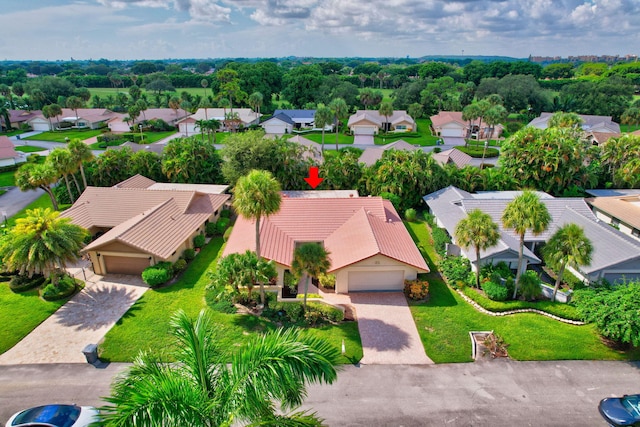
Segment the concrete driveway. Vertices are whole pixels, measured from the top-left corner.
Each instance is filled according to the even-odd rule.
[[[76,295],[12,348],[0,356],[0,365],[55,363],[87,363],[82,350],[89,344],[97,344],[111,328],[144,293],[148,288],[138,276],[120,275],[103,276],[93,275],[87,279],[85,289]]]

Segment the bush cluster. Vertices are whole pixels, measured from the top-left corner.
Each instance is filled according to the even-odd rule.
[[[18,293],[27,291],[38,287],[42,285],[45,281],[45,277],[41,275],[33,275],[31,278],[26,275],[14,275],[9,282],[9,286],[12,291]]]
[[[224,242],[226,242],[229,238],[233,229],[233,227],[230,227],[224,232],[223,237]]]
[[[193,243],[195,248],[201,248],[205,245],[206,241],[205,235],[201,234],[197,234],[193,239]]]
[[[215,234],[218,235],[223,235],[229,225],[230,221],[230,219],[228,218],[220,217],[216,223],[215,224]]]
[[[181,258],[180,257],[173,265],[173,270],[176,272],[180,272],[185,270],[187,266],[187,262],[185,259]]]
[[[321,302],[312,301],[307,304],[307,311],[305,312],[301,302],[270,302],[267,307],[263,311],[262,315],[265,317],[283,324],[305,324],[310,326],[314,326],[319,323],[327,322],[340,322],[344,320],[344,313],[340,309]]]
[[[410,222],[415,222],[417,218],[417,213],[415,209],[411,208],[410,208],[405,211],[405,219]]]
[[[335,289],[336,283],[336,279],[335,275],[331,274],[325,274],[321,273],[318,277],[319,282],[322,287],[329,289]],[[295,282],[296,286],[297,284],[297,279]]]
[[[194,249],[192,248],[188,248],[183,251],[182,258],[186,260],[188,262],[193,260],[194,259],[195,259],[196,254]]]
[[[495,301],[505,301],[508,296],[508,290],[506,287],[491,281],[486,281],[481,284],[482,289],[485,293],[488,298]]]
[[[230,218],[231,214],[231,211],[228,209],[223,209],[220,213],[220,218]]]
[[[439,265],[441,272],[447,279],[450,285],[457,287],[462,287],[468,284],[471,271],[470,263],[468,259],[460,256],[446,256],[441,259]]]
[[[170,280],[173,276],[173,265],[169,262],[161,262],[146,268],[142,273],[142,279],[148,286],[152,287],[156,287],[161,285],[165,283]]]
[[[67,275],[62,276],[64,277],[60,277],[57,284],[49,283],[45,286],[41,293],[41,297],[47,301],[51,301],[63,299],[68,297],[75,293],[77,286],[76,280],[74,278]]]
[[[434,247],[437,253],[444,256],[446,249],[446,244],[451,243],[451,239],[445,229],[438,227],[432,227],[432,235]]]
[[[404,292],[406,297],[412,300],[417,301],[423,300],[427,298],[429,290],[429,285],[428,281],[422,280],[405,280],[404,288]]]

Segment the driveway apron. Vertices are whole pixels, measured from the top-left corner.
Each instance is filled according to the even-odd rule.
[[[426,355],[415,324],[406,300],[403,294],[398,292],[380,292],[376,293],[349,293],[351,304],[355,307],[360,335],[363,347],[363,355],[362,364],[434,364]]]
[[[76,295],[12,348],[0,356],[0,365],[54,363],[87,363],[82,351],[89,344],[97,344],[113,326],[144,293],[148,288],[138,276],[120,275],[97,276],[89,277],[84,289]]]

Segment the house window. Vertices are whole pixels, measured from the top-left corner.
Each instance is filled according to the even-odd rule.
[[[640,237],[640,230],[634,228],[632,231],[632,235],[636,237]]]
[[[397,130],[401,130],[403,131],[407,129],[407,126],[405,125],[398,125],[394,128]]]
[[[219,212],[217,209],[214,213],[214,216],[217,216]]]

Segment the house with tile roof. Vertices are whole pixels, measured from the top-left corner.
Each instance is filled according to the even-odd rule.
[[[612,116],[603,116],[578,114],[582,121],[582,129],[586,132],[592,132],[607,133],[620,134],[621,132],[619,124],[613,121]],[[545,129],[548,127],[548,123],[554,113],[546,112],[542,112],[539,117],[532,120],[528,125],[541,129]]]
[[[117,113],[105,108],[80,108],[76,110],[66,108],[62,108],[62,113],[58,116],[47,119],[41,113],[31,118],[27,122],[34,131],[50,131],[62,127],[64,122],[71,127],[83,129],[98,129],[106,125],[107,122],[113,118],[122,116],[122,113]]]
[[[633,239],[601,221],[595,216],[583,198],[556,198],[543,192],[537,192],[541,200],[546,206],[551,216],[551,222],[547,230],[537,235],[527,232],[525,236],[524,260],[528,264],[537,264],[543,262],[533,253],[547,242],[559,227],[571,223],[575,223],[582,227],[594,246],[591,266],[581,266],[578,270],[570,268],[573,274],[585,280],[592,281],[603,279],[614,282],[626,279],[640,279],[640,242]],[[490,215],[499,228],[501,238],[497,246],[481,252],[480,265],[493,262],[505,261],[512,269],[517,270],[519,239],[514,230],[505,228],[502,224],[501,217],[507,204],[521,192],[516,191],[506,192],[481,192],[473,194],[450,186],[423,197],[425,202],[436,219],[438,226],[446,229],[450,236],[455,240],[455,228],[458,222],[474,209],[478,209]],[[453,250],[458,250],[471,261],[475,270],[476,266],[474,250],[465,251],[454,245]]]
[[[119,114],[108,121],[107,124],[111,132],[118,133],[124,133],[129,132],[133,129],[134,131],[138,130],[137,126],[144,121],[155,120],[161,120],[172,126],[176,126],[177,122],[185,118],[191,114],[181,108],[176,110],[169,108],[149,108],[140,112],[140,114],[135,121],[126,121],[123,119],[128,118],[128,114]]]
[[[371,146],[366,148],[363,152],[359,158],[359,162],[364,164],[368,166],[371,166],[381,159],[385,151],[392,150],[408,151],[412,151],[421,150],[421,147],[416,147],[401,139],[385,145],[377,146]]]
[[[61,217],[71,218],[72,222],[89,230],[94,239],[82,250],[91,260],[95,274],[139,274],[147,267],[163,261],[175,262],[187,248],[193,248],[193,239],[196,235],[203,234],[207,223],[217,221],[220,211],[231,196],[223,193],[228,186],[217,186],[190,184],[158,183],[140,175],[136,175],[112,187],[87,187],[72,207],[62,213]]]
[[[347,125],[350,130],[355,136],[362,135],[373,135],[377,134],[381,131],[400,132],[415,132],[417,129],[417,125],[414,119],[404,110],[395,110],[391,116],[386,117],[382,115],[376,110],[358,110],[356,113],[350,116]]]
[[[591,206],[596,217],[607,224],[609,224],[624,233],[636,239],[640,240],[640,190],[630,190],[627,194],[606,196],[600,196],[586,199],[587,203]]]
[[[250,126],[259,124],[260,115],[249,108],[199,108],[195,113],[177,122],[180,134],[187,136],[201,133],[196,123],[200,120],[209,120],[213,119],[218,120],[221,124],[220,131],[224,131],[228,130],[224,124],[228,114],[232,113],[236,114],[240,125],[245,128]]]
[[[6,136],[2,135],[0,138],[0,166],[7,166],[14,165],[26,161],[26,156],[22,153],[16,151],[13,142]]]
[[[500,137],[503,131],[504,127],[500,124],[495,125],[492,130],[490,126],[477,118],[473,120],[467,121],[463,120],[462,116],[462,112],[450,111],[442,111],[430,117],[433,134],[440,137],[470,138],[474,136],[479,139],[496,139]]]
[[[403,289],[404,280],[413,280],[419,274],[430,270],[397,213],[390,202],[379,197],[345,197],[333,198],[283,197],[280,209],[277,213],[262,219],[260,224],[261,256],[275,262],[278,273],[278,285],[282,287],[284,274],[291,269],[294,250],[300,243],[315,242],[323,245],[330,253],[331,266],[328,272],[336,276],[336,292],[343,293],[358,291],[397,291]],[[239,216],[223,252],[223,256],[233,253],[242,253],[248,250],[255,250],[255,222]]]
[[[19,129],[23,125],[27,125],[29,120],[42,114],[41,110],[34,110],[30,111],[24,110],[8,110],[9,126],[15,129]],[[6,126],[4,115],[0,115],[0,125],[5,128]]]
[[[312,160],[314,164],[318,165],[322,164],[324,160],[322,152],[322,145],[308,139],[300,135],[296,135],[288,139],[288,141],[304,146],[306,151],[302,154],[304,158]]]
[[[432,157],[441,165],[444,166],[448,164],[454,165],[458,168],[463,168],[471,163],[472,157],[465,153],[455,148],[447,150],[437,153],[433,153]]]

